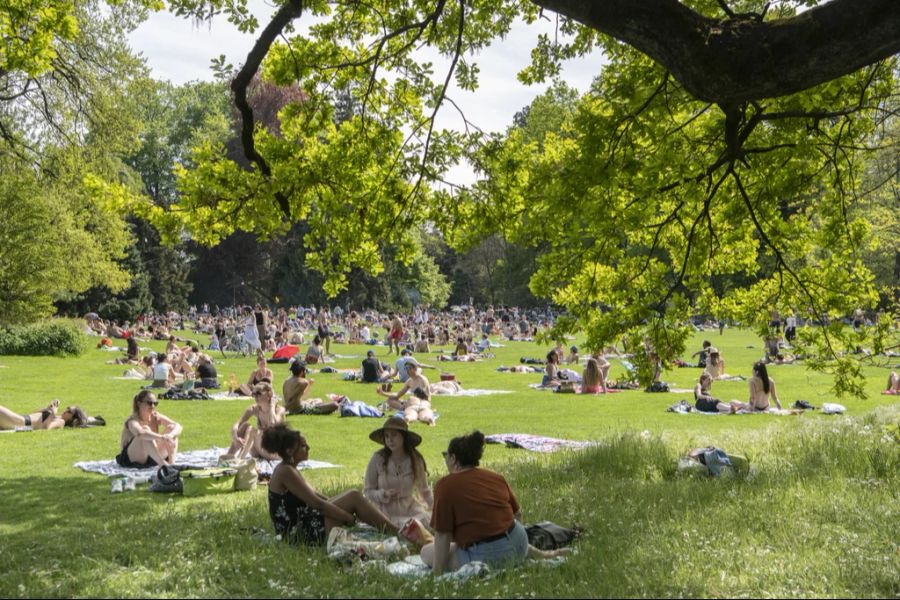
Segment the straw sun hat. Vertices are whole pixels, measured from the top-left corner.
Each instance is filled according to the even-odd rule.
[[[372,432],[369,437],[373,441],[383,445],[384,443],[384,432],[389,429],[402,432],[409,440],[411,445],[414,447],[418,446],[422,441],[422,437],[418,434],[409,430],[407,422],[403,417],[397,416],[393,416],[386,421],[383,427]]]

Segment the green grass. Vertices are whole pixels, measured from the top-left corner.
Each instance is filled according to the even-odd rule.
[[[112,458],[138,382],[113,380],[125,367],[103,364],[115,355],[93,350],[81,358],[0,357],[0,403],[20,413],[45,405],[54,396],[107,418],[108,428],[0,435],[1,596],[376,596],[380,597],[515,596],[757,596],[897,597],[900,592],[900,544],[898,540],[900,449],[891,427],[900,417],[896,397],[879,395],[888,371],[870,367],[867,400],[844,400],[849,416],[680,416],[663,411],[683,395],[627,392],[605,396],[558,395],[526,388],[541,376],[495,372],[497,364],[517,364],[520,356],[543,356],[546,347],[516,342],[498,349],[496,360],[447,366],[466,387],[513,390],[513,394],[468,398],[435,398],[441,416],[436,427],[412,426],[426,438],[422,446],[433,480],[446,473],[440,455],[451,437],[477,427],[486,433],[521,432],[603,442],[591,451],[544,456],[488,445],[483,464],[504,474],[519,497],[527,521],[548,520],[587,528],[574,556],[558,569],[531,565],[489,579],[458,584],[400,580],[372,570],[343,572],[318,549],[296,549],[251,539],[241,527],[270,528],[264,491],[194,499],[135,493],[110,495],[106,479],[72,468],[74,461]],[[343,468],[306,473],[309,481],[325,493],[361,486],[365,466],[376,447],[367,437],[380,420],[294,416],[288,421],[307,435],[314,458],[340,464]],[[230,427],[246,406],[239,402],[163,402],[159,409],[184,425],[183,450],[228,445]],[[755,472],[748,480],[709,480],[675,475],[676,458],[692,447],[709,444],[749,455]],[[784,406],[803,398],[817,405],[830,400],[828,376],[810,374],[797,365],[771,368]],[[729,373],[748,375],[753,361],[762,355],[761,342],[745,331],[707,334],[723,352]],[[374,386],[341,381],[337,374],[314,374],[316,396],[335,391],[375,405]],[[222,377],[234,372],[242,382],[253,368],[252,359],[229,359],[217,366]],[[716,383],[713,392],[723,399],[747,399],[747,383]],[[699,369],[677,369],[664,377],[675,387],[691,388]],[[335,346],[332,351],[360,358],[339,360],[337,367],[356,367],[368,346]],[[287,373],[286,365],[272,365],[278,387]]]

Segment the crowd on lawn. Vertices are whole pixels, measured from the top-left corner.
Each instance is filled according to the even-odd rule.
[[[436,369],[413,356],[430,353],[431,345],[454,345],[453,353],[437,353],[436,361],[473,361],[491,357],[492,337],[509,341],[533,339],[556,320],[553,312],[489,307],[482,312],[468,306],[438,313],[419,306],[410,314],[295,307],[273,311],[258,306],[192,310],[187,314],[147,315],[121,325],[87,314],[86,329],[102,338],[98,346],[109,347],[114,339],[126,340],[125,355],[110,362],[131,365],[130,373],[152,381],[133,398],[131,414],[124,423],[116,463],[131,469],[176,464],[181,425],[160,412],[154,388],[168,391],[181,380],[179,389],[223,387],[210,354],[226,348],[257,353],[257,365],[245,382],[227,381],[228,393],[252,396],[253,401],[233,425],[227,458],[251,457],[281,461],[268,484],[269,511],[275,530],[285,539],[297,543],[322,544],[334,527],[362,521],[390,533],[404,532],[422,543],[421,558],[438,573],[475,561],[495,564],[556,555],[531,548],[520,521],[521,507],[503,476],[479,467],[486,438],[478,431],[452,439],[443,457],[449,474],[428,487],[425,459],[417,449],[423,438],[409,429],[408,422],[436,423],[431,395],[462,390],[452,377],[431,384],[422,370]],[[331,360],[331,341],[371,345],[355,378],[376,385],[376,393],[385,398],[383,407],[398,411],[369,437],[380,446],[367,467],[363,493],[351,490],[330,498],[316,492],[295,467],[310,456],[308,439],[285,424],[286,414],[329,414],[339,411],[346,397],[309,398],[315,381],[309,375],[309,366]],[[719,413],[756,412],[782,406],[766,365],[792,363],[797,357],[788,354],[799,323],[793,314],[783,321],[775,315],[764,344],[766,357],[753,365],[748,402],[721,402],[711,392],[715,381],[730,380],[722,353],[707,340],[699,351],[672,366],[695,366],[703,369],[694,390],[696,411]],[[610,358],[619,358],[627,368],[635,351],[644,353],[658,382],[665,367],[649,344],[637,349],[601,348],[582,356],[576,346],[566,347],[561,341],[542,359],[529,359],[526,364],[498,370],[543,372],[541,387],[562,391],[571,384],[584,394],[606,393],[629,382],[614,382],[609,379]],[[45,409],[21,416],[0,406],[0,428],[30,427],[35,429],[106,424],[101,417],[88,417],[80,407],[68,407],[58,416],[58,400]],[[290,375],[281,384],[281,400],[276,396],[275,379],[265,354],[270,352],[289,363]],[[166,350],[141,356],[140,340],[166,340]],[[172,333],[185,330],[210,337],[205,346]],[[887,389],[900,393],[900,376],[892,372]],[[316,331],[304,353],[300,351],[310,331]],[[383,363],[379,356],[396,355],[394,364]],[[854,327],[864,326],[865,319],[854,313]],[[721,328],[720,322],[706,322],[707,329]]]

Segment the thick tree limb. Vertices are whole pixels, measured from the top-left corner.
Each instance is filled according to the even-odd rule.
[[[834,0],[790,18],[765,21],[739,15],[735,18],[717,19],[698,14],[677,0],[531,0],[539,6],[556,12],[635,47],[665,67],[692,95],[704,101],[727,105],[791,94],[850,73],[900,52],[900,0]]]
[[[271,45],[289,23],[302,15],[302,0],[288,0],[278,11],[263,31],[248,55],[246,62],[237,74],[231,84],[231,88],[235,96],[235,104],[241,116],[241,141],[245,154],[249,160],[256,164],[262,174],[267,178],[271,176],[271,170],[267,162],[256,150],[253,137],[255,126],[253,112],[247,99],[247,90],[253,77],[257,72]],[[285,217],[290,218],[291,214],[289,202],[284,194],[277,192],[276,197],[279,207]]]

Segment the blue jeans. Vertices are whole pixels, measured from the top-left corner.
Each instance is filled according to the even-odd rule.
[[[470,562],[482,562],[492,566],[524,562],[528,549],[528,540],[526,530],[522,524],[516,521],[512,530],[501,538],[490,542],[477,543],[466,549],[457,548],[456,553],[457,560],[460,567]]]

